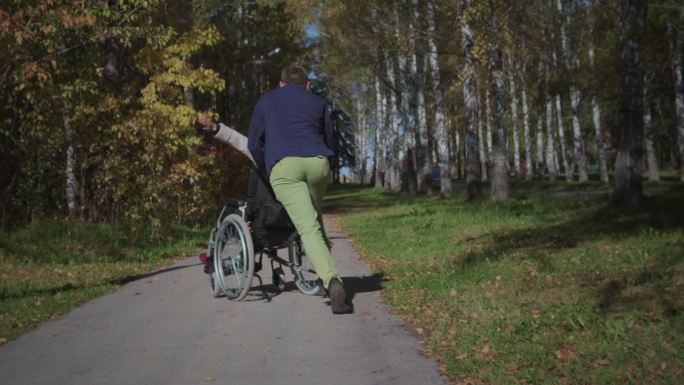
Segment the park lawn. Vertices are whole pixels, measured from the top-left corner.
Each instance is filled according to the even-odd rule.
[[[47,320],[67,312],[82,303],[112,291],[124,284],[169,264],[206,246],[208,229],[172,225],[165,227],[162,234],[156,233],[152,237],[148,229],[128,224],[89,223],[60,221],[42,221],[7,232],[0,232],[0,345]]]
[[[367,188],[343,187],[332,190],[327,199],[328,212],[340,214],[338,221],[365,259],[385,278],[383,294],[385,301],[425,338],[428,353],[438,358],[446,374],[456,383],[497,384],[531,383],[536,384],[679,384],[684,375],[684,196],[669,194],[649,200],[644,210],[624,214],[610,207],[607,195],[583,198],[517,197],[504,204],[483,203],[465,204],[462,195],[449,199],[418,197]]]

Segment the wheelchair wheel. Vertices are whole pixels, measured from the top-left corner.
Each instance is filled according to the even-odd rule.
[[[229,214],[222,222],[215,234],[214,261],[216,282],[228,299],[240,300],[244,299],[250,288],[254,270],[254,255],[252,238],[246,223],[239,215]]]
[[[291,265],[291,270],[294,277],[294,283],[301,292],[307,295],[317,295],[322,289],[322,284],[315,272],[313,265],[308,257],[307,257],[299,239],[296,240],[289,243],[289,253]]]
[[[224,294],[221,288],[218,283],[218,280],[216,272],[212,272],[209,276],[210,291],[213,297],[217,298]]]

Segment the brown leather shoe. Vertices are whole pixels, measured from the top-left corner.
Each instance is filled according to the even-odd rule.
[[[339,279],[334,278],[329,282],[328,292],[330,299],[331,305],[331,309],[333,314],[348,314],[353,313],[354,309],[350,301],[348,301],[345,289]]]

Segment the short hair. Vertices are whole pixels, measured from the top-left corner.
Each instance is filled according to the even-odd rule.
[[[305,87],[308,80],[307,70],[301,65],[292,64],[287,66],[282,70],[281,75],[281,81],[286,84],[296,84]]]

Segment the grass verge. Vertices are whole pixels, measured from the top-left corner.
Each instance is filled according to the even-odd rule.
[[[367,261],[386,278],[383,298],[425,338],[426,344],[455,383],[498,384],[678,384],[684,372],[684,198],[671,195],[650,199],[642,211],[627,213],[612,210],[605,195],[583,198],[517,197],[502,205],[487,203],[465,204],[462,195],[450,200],[411,196],[372,189],[346,187],[331,190],[327,200],[328,211],[341,214],[340,223]]]
[[[127,224],[88,223],[57,221],[43,221],[8,232],[0,232],[0,345],[44,321],[65,313],[84,302],[112,291],[122,285],[206,246],[207,229],[171,225],[166,227],[163,234],[156,234],[153,241],[146,230]]]

